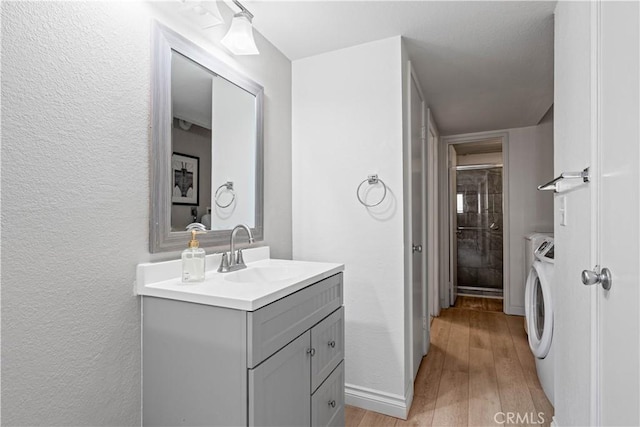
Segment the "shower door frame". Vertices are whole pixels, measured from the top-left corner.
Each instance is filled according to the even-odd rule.
[[[448,136],[442,138],[440,165],[440,229],[443,237],[440,241],[440,253],[450,255],[441,257],[440,264],[440,302],[442,307],[449,307],[451,303],[451,290],[454,285],[453,280],[455,274],[451,260],[451,249],[456,246],[452,240],[456,235],[453,229],[453,222],[452,215],[456,215],[451,204],[452,195],[450,177],[450,166],[454,160],[450,158],[450,147],[468,143],[475,143],[500,140],[502,148],[503,235],[503,311],[508,314],[522,314],[518,312],[511,312],[510,271],[509,272],[510,258],[509,187],[509,136],[507,132],[481,132],[478,133]]]
[[[459,293],[460,286],[457,275],[458,262],[457,243],[458,234],[459,229],[456,216],[457,210],[457,206],[453,207],[458,202],[453,196],[451,201],[452,207],[451,222],[452,220],[451,233],[451,241],[456,241],[456,245],[451,248],[451,258],[450,263],[453,276],[452,284],[455,291],[449,294]],[[455,181],[450,183],[450,187],[451,195],[457,194],[457,187],[458,172],[462,171],[477,170],[487,170],[496,168],[500,169],[501,181],[503,174],[503,163],[486,163],[482,164],[475,164],[450,166],[450,177],[456,176]],[[492,288],[473,286],[463,286],[467,289],[472,288],[482,291],[492,291]],[[504,300],[504,277],[502,283],[502,297]],[[503,244],[504,246],[504,226],[501,230]],[[504,219],[504,215],[501,210],[502,221]],[[503,264],[503,273],[504,271],[504,262]],[[456,212],[452,211],[456,208]],[[503,196],[504,192],[500,195]],[[455,258],[455,264],[453,261]]]

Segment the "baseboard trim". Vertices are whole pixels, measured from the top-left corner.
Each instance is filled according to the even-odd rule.
[[[398,395],[349,384],[345,384],[345,403],[349,405],[373,411],[397,418],[406,419],[413,399],[413,384],[410,385],[405,394],[406,397]]]
[[[508,306],[506,312],[506,314],[510,315],[514,315],[525,316],[525,310],[524,306]]]

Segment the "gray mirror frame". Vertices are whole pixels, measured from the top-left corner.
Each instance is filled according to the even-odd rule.
[[[264,198],[263,173],[264,168],[263,125],[263,108],[264,90],[262,86],[243,75],[215,57],[210,53],[158,22],[153,22],[153,37],[151,81],[152,86],[151,93],[152,133],[150,156],[150,184],[151,188],[150,207],[150,253],[173,251],[184,249],[189,239],[188,231],[171,232],[171,190],[170,177],[172,148],[171,135],[171,50],[176,51],[250,93],[256,96],[256,180],[255,227],[251,229],[255,240],[261,242],[264,238],[264,208],[263,204]],[[215,230],[199,236],[200,247],[213,247],[227,245],[230,240],[231,230]]]

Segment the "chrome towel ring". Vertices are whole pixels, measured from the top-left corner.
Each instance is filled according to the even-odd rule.
[[[363,180],[358,186],[356,192],[357,197],[359,202],[366,207],[373,207],[377,206],[383,202],[387,194],[387,187],[383,180],[379,178],[377,174],[369,175],[367,179]],[[360,192],[361,188],[364,183],[369,183],[367,184],[372,185],[381,184],[383,187],[383,194],[381,198],[377,203],[369,204],[365,203],[360,196]]]
[[[236,194],[233,188],[233,181],[228,181],[218,187],[214,195],[215,203],[218,207],[222,208],[226,208],[230,206],[235,200]],[[232,197],[228,204],[222,205],[219,201],[219,197],[222,193],[223,188],[227,190],[225,191],[231,193]]]

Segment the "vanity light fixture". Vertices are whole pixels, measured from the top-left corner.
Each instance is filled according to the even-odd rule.
[[[240,12],[236,13],[233,17],[230,28],[220,43],[235,55],[255,55],[260,54],[254,40],[252,22],[253,16],[238,0],[232,0],[235,5],[240,8]]]
[[[204,29],[210,28],[219,25],[224,24],[224,20],[218,8],[216,0],[180,0],[183,2],[185,11],[189,11],[196,15],[194,18],[192,14],[192,19],[195,19],[197,25]]]

